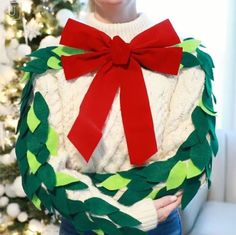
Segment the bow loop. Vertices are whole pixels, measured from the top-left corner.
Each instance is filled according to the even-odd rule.
[[[179,38],[168,19],[150,28],[136,36],[130,43],[126,43],[117,35],[112,39],[104,33],[92,27],[71,19],[67,23],[63,31],[60,43],[66,46],[73,47],[87,51],[83,54],[67,56],[62,56],[61,60],[66,79],[72,79],[90,72],[98,71],[92,82],[80,106],[79,114],[67,136],[84,158],[88,162],[101,138],[104,127],[114,99],[120,88],[120,100],[122,120],[131,164],[137,165],[141,165],[158,151],[153,122],[148,96],[141,68],[141,66],[154,71],[173,75],[177,74],[182,57],[182,48],[173,47],[180,42]]]

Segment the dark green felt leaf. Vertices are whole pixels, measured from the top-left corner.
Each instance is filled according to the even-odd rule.
[[[41,181],[45,184],[46,187],[51,190],[55,187],[56,181],[55,173],[52,167],[52,166],[47,163],[46,163],[40,167],[37,172],[37,175]]]
[[[202,143],[200,143],[192,148],[190,152],[190,156],[193,162],[196,166],[202,170],[204,169],[204,168],[209,162],[212,156],[212,154],[211,149],[207,140],[206,138]]]
[[[40,199],[43,204],[45,208],[47,208],[50,213],[52,212],[52,203],[50,195],[48,194],[44,188],[40,187],[37,192],[37,195],[39,199]]]
[[[141,222],[127,214],[124,213],[120,211],[119,211],[112,213],[108,215],[110,219],[116,223],[117,224],[123,227],[124,226],[132,227],[141,224]]]
[[[85,200],[84,202],[89,209],[91,213],[98,215],[106,215],[114,212],[119,210],[119,209],[108,203],[104,200],[100,198],[96,197],[95,197]]]
[[[148,166],[142,170],[138,171],[137,174],[141,175],[147,178],[148,181],[153,182],[165,182],[169,174],[170,169],[176,164],[177,161],[178,160],[172,157],[173,158],[168,159],[168,160],[156,162]]]
[[[79,190],[88,188],[88,186],[84,183],[81,181],[77,181],[79,182],[71,183],[69,184],[64,186],[65,189],[70,190]]]
[[[140,200],[141,200],[151,193],[152,189],[148,189],[148,190],[141,191],[137,191],[129,190],[125,191],[123,195],[120,197],[118,201],[122,204],[129,206]]]
[[[49,115],[49,109],[47,104],[45,100],[40,92],[36,92],[35,94],[34,103],[34,110],[37,117],[40,121],[46,121]]]
[[[24,158],[23,158],[20,160],[18,160],[18,164],[21,175],[24,176],[28,171],[29,167],[28,162],[26,157]]]
[[[46,163],[50,155],[50,154],[47,148],[46,149],[46,145],[44,144],[38,153],[37,156],[36,155],[38,161],[43,164]]]
[[[193,123],[195,127],[199,137],[202,141],[204,139],[209,130],[208,120],[207,119],[207,115],[201,108],[197,106],[194,110],[192,114],[192,117]]]
[[[128,189],[135,191],[141,191],[150,189],[157,183],[149,183],[143,180],[141,180],[135,179],[137,180],[133,180],[127,185]]]
[[[89,219],[87,215],[83,212],[80,212],[82,213],[78,213],[75,217],[74,215],[74,218],[72,222],[75,227],[77,230],[78,231],[87,231],[95,229],[98,229],[98,227],[94,222]]]
[[[56,46],[52,46],[50,47],[42,48],[34,51],[30,54],[26,56],[30,57],[34,57],[43,59],[48,58],[53,55],[55,54],[51,51],[56,48]]]
[[[103,193],[109,196],[113,196],[119,191],[117,190],[109,190],[104,187],[98,187],[99,190]]]
[[[22,182],[23,188],[29,199],[32,199],[33,197],[33,196],[37,190],[40,186],[40,182],[37,177],[33,174],[30,174],[24,177]]]
[[[186,207],[196,194],[197,193],[200,186],[201,185],[199,179],[197,178],[195,179],[186,180],[184,188],[184,191],[181,203],[181,206],[182,210]]]
[[[51,194],[50,193],[52,201],[56,209],[60,212],[62,216],[66,216],[65,217],[69,215],[70,213],[68,205],[67,196],[65,190],[66,189],[60,188],[56,188],[54,189],[55,195]]]
[[[109,221],[110,220],[105,219],[92,216],[93,221],[97,224],[97,226],[101,229],[106,233],[110,235],[124,235],[124,234],[120,232],[120,231],[116,226],[116,225]]]
[[[120,232],[121,230],[122,234],[127,235],[146,235],[148,234],[144,231],[140,230],[136,228],[126,227],[122,227],[121,229],[120,227]]]
[[[198,57],[196,57],[192,54],[187,52],[183,52],[183,55],[181,63],[184,67],[188,68],[198,66],[200,64],[197,58]]]
[[[87,210],[87,208],[83,202],[76,200],[77,201],[68,199],[68,205],[70,213],[71,214],[75,214],[83,212]]]

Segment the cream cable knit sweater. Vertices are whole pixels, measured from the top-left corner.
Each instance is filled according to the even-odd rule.
[[[132,168],[132,166],[129,162],[128,152],[121,119],[119,99],[119,92],[116,97],[106,123],[103,136],[88,164],[67,137],[67,135],[78,114],[80,105],[87,90],[95,74],[91,73],[80,78],[68,81],[65,79],[63,70],[58,71],[52,70],[40,76],[35,85],[35,91],[40,91],[45,98],[49,106],[50,110],[49,123],[57,130],[60,140],[59,156],[50,159],[50,164],[57,170],[63,171],[79,178],[89,185],[89,189],[77,191],[67,191],[69,198],[83,201],[91,197],[100,197],[141,221],[143,223],[137,227],[147,232],[157,226],[158,221],[157,212],[152,199],[148,198],[142,200],[129,207],[123,205],[117,202],[117,200],[123,192],[118,192],[113,198],[103,194],[93,185],[89,177],[83,174],[83,172],[115,172]],[[205,74],[198,66],[194,68],[181,70],[178,76],[168,76],[142,69],[146,85],[154,123],[155,132],[159,151],[147,161],[150,163],[154,161],[168,159],[174,155],[179,147],[187,138],[194,129],[191,118],[191,114],[196,106],[204,88]],[[86,23],[103,31],[112,37],[118,34],[122,37],[124,41],[128,42],[135,36],[152,25],[143,13],[136,19],[128,23],[116,24],[110,24],[99,22],[91,12],[86,19]]]

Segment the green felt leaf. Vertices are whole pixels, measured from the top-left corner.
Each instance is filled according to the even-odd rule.
[[[37,171],[37,175],[45,185],[48,189],[52,190],[56,184],[56,180],[55,173],[52,167],[52,166],[47,163],[45,164]]]
[[[99,218],[97,217],[91,216],[93,220],[99,228],[103,230],[106,233],[110,235],[110,234],[119,235],[123,235],[116,226],[116,225],[111,222],[108,220],[103,218]]]
[[[199,180],[197,179],[195,179],[191,181],[186,181],[183,192],[183,196],[181,202],[181,206],[182,210],[186,207],[196,194],[197,193],[200,186],[201,185]]]
[[[166,183],[167,190],[168,190],[179,187],[184,181],[186,177],[186,166],[185,162],[181,161],[178,161],[177,163],[171,170]]]
[[[40,187],[37,191],[37,195],[41,201],[44,207],[51,213],[52,211],[52,201],[50,196],[46,190],[47,189],[45,189],[42,187]]]
[[[37,160],[42,164],[46,163],[50,155],[50,153],[46,147],[42,147],[38,153],[37,156]]]
[[[103,231],[100,229],[96,229],[98,230],[91,230],[97,234],[95,235],[105,235]]]
[[[27,149],[33,153],[36,157],[37,158],[39,152],[43,147],[43,145],[36,136],[30,132],[28,135],[27,144]]]
[[[80,180],[74,177],[62,172],[56,172],[56,187],[65,185],[76,182],[80,181]]]
[[[60,47],[57,47],[51,51],[53,52],[60,57],[60,56],[64,55],[65,56],[76,54],[82,54],[83,52],[83,50],[78,49],[70,47],[62,46],[58,46]]]
[[[121,226],[127,226],[131,227],[136,226],[142,223],[138,220],[132,217],[131,216],[120,211],[118,211],[113,213],[112,213],[108,215],[111,220],[113,221],[117,224]]]
[[[84,202],[89,209],[91,213],[98,215],[105,215],[118,211],[119,209],[108,203],[104,200],[100,198],[96,197],[95,197],[87,199],[85,202]]]
[[[28,150],[27,153],[27,159],[30,169],[33,174],[35,174],[39,168],[40,168],[41,164],[42,163],[38,162],[36,157],[33,153]]]
[[[214,116],[218,115],[217,114],[217,112],[213,112],[208,109],[203,103],[202,99],[200,99],[198,105],[201,109],[209,115]]]
[[[122,234],[127,235],[146,235],[148,234],[144,231],[140,230],[136,228],[128,227],[121,227],[120,230],[122,233]]]
[[[183,148],[186,148],[187,149],[194,145],[197,145],[195,144],[199,143],[200,139],[199,141],[198,135],[196,130],[194,130],[188,137],[180,147],[177,152],[182,151]]]
[[[73,221],[72,222],[75,227],[77,230],[78,231],[88,231],[94,229],[98,229],[98,226],[91,220],[89,218],[86,214],[87,213],[82,212],[80,213],[79,213],[75,216]]]
[[[34,132],[36,128],[37,128],[40,123],[40,121],[35,114],[33,107],[34,106],[31,106],[27,116],[27,122],[28,126],[32,133],[33,132]]]
[[[37,209],[40,210],[41,210],[41,202],[39,198],[34,194],[33,199],[32,197],[32,202]]]
[[[27,81],[31,78],[31,73],[29,72],[25,72],[21,80],[20,79],[20,83],[23,83]]]
[[[84,183],[81,181],[77,182],[76,182],[68,184],[64,186],[63,187],[68,190],[80,190],[88,188],[88,186]]]
[[[132,180],[127,186],[129,190],[130,189],[134,191],[141,191],[146,190],[151,188],[156,184],[152,183],[149,183],[143,180],[137,179]]]
[[[212,154],[211,149],[207,140],[206,138],[205,140],[197,145],[193,146],[190,152],[190,156],[192,161],[193,161],[194,165],[200,169],[203,170],[204,168],[209,162],[212,156]]]
[[[202,173],[202,170],[196,167],[193,163],[191,159],[185,162],[186,163],[187,175],[187,179],[192,178]]]
[[[151,193],[146,196],[146,198],[148,198],[155,199],[155,198],[157,194],[160,190],[162,188],[157,188],[159,189],[153,189]]]
[[[55,128],[50,127],[49,129],[48,138],[46,144],[47,147],[49,151],[52,156],[57,156],[57,152],[59,144],[59,137],[57,133],[54,129]]]
[[[61,69],[62,68],[61,63],[61,62],[57,57],[53,56],[49,58],[47,62],[48,67],[54,69]]]
[[[49,47],[41,48],[32,52],[32,53],[26,56],[30,57],[34,57],[44,59],[50,57],[51,54],[52,56],[52,52],[51,51],[56,48],[56,46],[53,46]]]
[[[39,120],[44,121],[46,121],[49,115],[49,109],[47,104],[44,98],[41,93],[37,91],[35,94],[34,101],[34,111]]]
[[[55,191],[55,195],[51,194],[50,193],[51,199],[55,207],[60,213],[61,215],[66,217],[67,216],[70,214],[67,198],[67,195],[65,189],[58,187],[53,191]]]
[[[112,197],[119,191],[117,190],[109,190],[103,187],[96,187],[104,194]]]
[[[173,157],[169,159],[168,160],[156,162],[152,164],[149,165],[143,169],[137,172],[137,174],[145,177],[148,181],[153,182],[164,182],[167,180],[169,173],[169,172],[171,169],[176,163],[177,162],[176,158]]]
[[[102,186],[109,190],[115,190],[120,189],[126,187],[126,186],[130,181],[131,180],[123,177],[119,174],[114,174],[116,175],[113,175],[107,178],[105,181],[101,182],[100,186]]]
[[[33,196],[40,186],[41,182],[39,180],[35,175],[30,173],[30,174],[26,176],[28,177],[23,177],[22,184],[24,190],[30,200],[32,200]]]
[[[71,214],[76,214],[78,213],[85,212],[87,209],[83,202],[76,200],[72,200],[68,199],[68,205],[70,213]]]
[[[152,189],[146,189],[148,190],[138,191],[128,190],[124,192],[120,198],[119,197],[118,202],[127,206],[129,206],[141,200],[151,193],[152,191]]]
[[[186,52],[191,53],[195,52],[198,47],[200,46],[201,42],[201,41],[194,39],[188,39],[190,40],[185,40],[181,43],[176,46],[181,47],[183,48],[183,52]]]
[[[192,120],[199,137],[200,137],[202,141],[206,138],[205,137],[209,130],[209,126],[207,118],[207,114],[198,106],[197,106],[192,113]]]
[[[183,52],[183,56],[182,59],[181,64],[186,68],[194,67],[200,65],[199,61],[198,61],[197,57],[196,57],[192,54],[187,52]]]

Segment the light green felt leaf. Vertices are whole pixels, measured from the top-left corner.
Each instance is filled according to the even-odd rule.
[[[61,69],[62,67],[60,64],[60,60],[56,57],[55,56],[51,56],[48,60],[47,63],[48,67],[52,68],[53,69]]]
[[[208,109],[204,104],[202,100],[203,99],[200,99],[198,105],[203,111],[212,116],[217,116],[217,112],[213,112]]]
[[[41,203],[40,199],[34,194],[33,199],[32,197],[32,202],[35,206],[37,209],[41,210],[41,206],[40,208]]]
[[[27,82],[25,81],[29,80],[30,76],[30,72],[25,72],[21,80],[20,79],[20,83]]]
[[[49,151],[52,156],[56,156],[57,155],[57,151],[59,143],[59,137],[56,131],[51,127],[49,129],[48,138],[46,144],[47,147]]]
[[[191,53],[195,52],[198,47],[200,46],[201,42],[201,41],[194,39],[188,39],[190,40],[186,40],[179,44],[177,44],[178,47],[182,47],[184,52],[188,52]]]
[[[157,188],[159,189],[153,189],[153,191],[144,198],[148,198],[155,199],[155,198],[157,194],[160,190],[162,188]]]
[[[56,187],[61,186],[62,186],[72,183],[80,181],[79,179],[74,177],[62,172],[56,172]]]
[[[28,126],[32,133],[33,132],[34,132],[36,128],[37,128],[40,123],[40,121],[37,117],[34,111],[33,106],[31,106],[28,112],[27,117],[27,122]]]
[[[113,175],[109,177],[105,180],[102,182],[101,182],[100,186],[102,186],[109,190],[115,190],[123,188],[132,180],[123,177],[119,174],[114,174],[116,175]]]
[[[33,173],[35,174],[41,165],[41,163],[37,161],[36,157],[33,153],[28,150],[27,153],[27,158],[30,169],[32,172]]]
[[[56,48],[51,51],[53,52],[59,56],[65,55],[66,56],[75,54],[79,54],[83,53],[83,50],[78,49],[70,47],[62,46],[60,46]]]
[[[100,229],[96,229],[98,230],[91,230],[93,231],[98,235],[104,235],[104,232]]]
[[[191,159],[187,161],[186,160],[187,175],[188,180],[190,178],[192,178],[202,173],[202,170],[196,167],[193,163]]]
[[[178,161],[174,167],[171,170],[166,183],[167,190],[168,190],[176,188],[182,184],[186,177],[186,164],[182,161]]]

